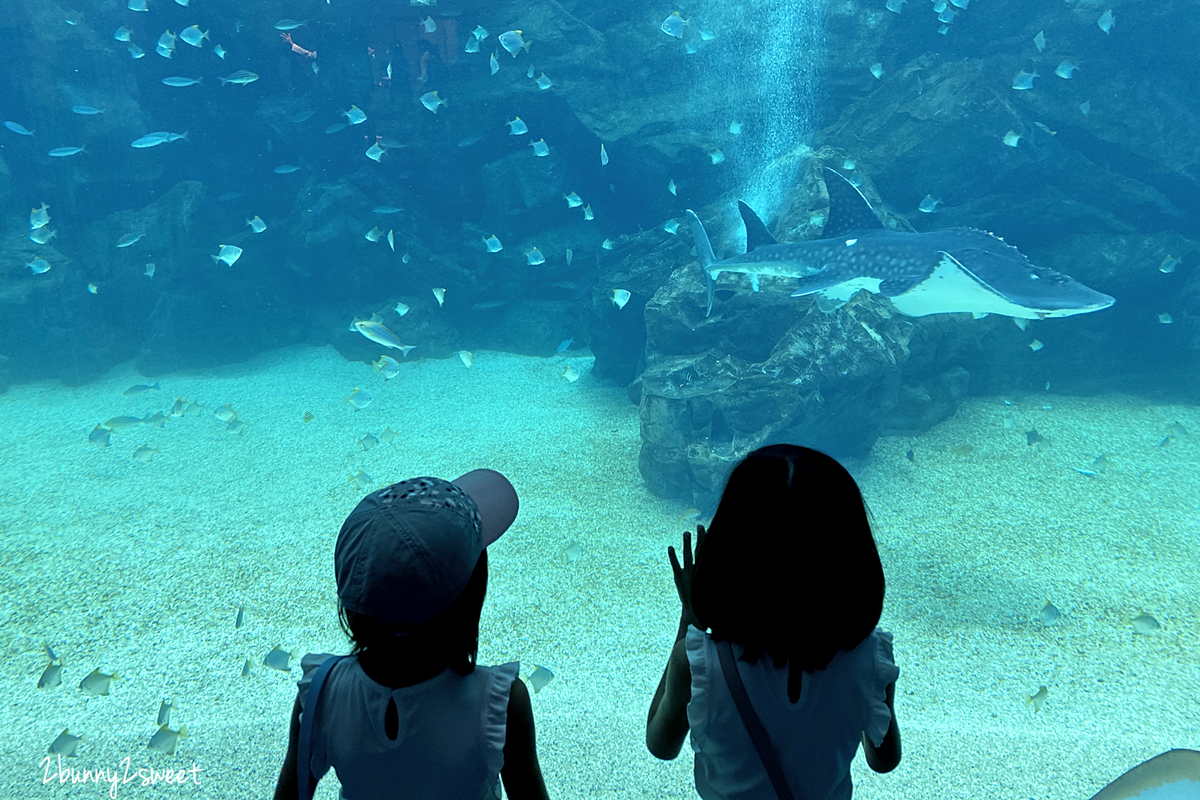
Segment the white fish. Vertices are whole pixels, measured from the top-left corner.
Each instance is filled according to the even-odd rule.
[[[145,276],[151,278],[154,276],[156,270],[156,266],[153,262],[149,262],[145,264],[144,273]]]
[[[673,235],[677,234],[679,227],[679,222],[673,219],[672,219],[663,224],[663,230]]]
[[[394,309],[398,316],[403,316],[409,312],[410,307],[406,304],[401,301],[396,303]]]
[[[18,123],[10,121],[3,122],[4,127],[11,131],[20,135],[30,136],[34,136],[34,131],[28,129]]]
[[[444,305],[445,294],[446,290],[440,287],[436,287],[431,290],[440,308]]]
[[[131,41],[131,31],[123,26],[114,31],[113,37],[116,41],[125,42]]]
[[[1038,51],[1040,53],[1044,51],[1045,44],[1045,40],[1044,31],[1039,31],[1039,33],[1035,36],[1033,40]]]
[[[73,113],[86,116],[102,114],[102,110],[92,107],[84,105],[76,105],[71,108]]]
[[[129,247],[142,239],[146,235],[145,232],[132,232],[121,236],[116,245],[116,247],[121,248]]]
[[[183,30],[178,37],[186,42],[185,43],[198,48],[203,46],[203,40],[209,38],[209,31],[201,32],[198,25],[193,25]]]
[[[1032,73],[1022,70],[1013,77],[1012,88],[1018,90],[1028,90],[1032,88],[1034,79],[1039,76],[1037,72]]]
[[[299,170],[301,168],[295,165],[285,164],[275,167],[272,171],[276,174],[290,174]]]
[[[604,143],[600,144],[600,162],[602,166],[606,166],[609,162],[609,157],[606,151]]]
[[[218,44],[213,47],[213,52],[220,58],[224,61],[227,52],[222,45]]]
[[[905,0],[887,0],[885,7],[894,13],[900,14],[902,10],[902,6]]]
[[[46,226],[49,222],[50,218],[48,214],[48,205],[43,203],[40,208],[31,209],[30,216],[30,226],[31,230],[40,228]]]
[[[1097,24],[1104,33],[1108,34],[1110,32],[1115,20],[1114,15],[1112,10],[1108,10],[1097,20]]]
[[[682,39],[685,30],[688,23],[681,15],[679,11],[673,11],[661,24],[660,29],[666,34],[675,38]]]
[[[594,220],[594,213],[590,205],[585,205],[583,208],[584,220],[589,221]]]
[[[147,134],[131,143],[132,147],[141,149],[153,147],[167,142],[171,142],[180,139],[186,139],[188,133],[176,134],[164,131]]]
[[[473,363],[473,353],[466,350],[461,350],[458,354],[462,362],[468,369],[472,367]]]
[[[573,252],[571,248],[565,248],[565,259],[568,267],[570,267],[572,263],[573,259]]]
[[[373,242],[378,242],[383,236],[382,230],[377,227],[374,227],[364,235],[367,240]]]
[[[490,74],[495,75],[499,71],[500,67],[499,63],[494,52],[490,55],[489,64]]]
[[[157,40],[157,46],[167,50],[174,50],[176,47],[176,35],[171,33],[168,28]]]
[[[28,237],[30,240],[38,244],[45,244],[58,233],[50,229],[49,226],[43,226],[31,231]]]
[[[528,128],[525,122],[518,116],[506,123],[510,128],[510,135],[520,135],[528,132]]]
[[[402,344],[393,332],[381,323],[373,320],[356,320],[354,324],[355,329],[362,335],[372,341],[389,348],[403,350],[407,356],[407,351],[411,350],[413,346],[406,346]]]
[[[393,230],[389,230],[386,237],[390,248],[393,253],[395,252],[394,235]]]
[[[1078,69],[1078,67],[1067,60],[1062,60],[1055,70],[1055,74],[1061,78],[1066,79],[1071,79],[1074,71]]]
[[[543,72],[536,81],[536,84],[540,90],[546,90],[552,87],[553,83]]]
[[[545,257],[535,245],[532,249],[525,252],[528,265],[539,265],[545,263]]]
[[[427,16],[420,24],[425,33],[431,33],[437,30],[436,22],[432,18]]]
[[[489,34],[487,30],[481,26],[477,26],[472,32],[472,35],[477,39],[475,40],[481,41],[488,38]]]
[[[498,252],[504,248],[500,240],[494,234],[488,237],[483,237],[482,241],[485,245],[489,253],[493,253]]]
[[[446,101],[440,97],[436,90],[423,94],[420,98],[421,104],[434,114],[437,113],[439,106],[446,105]]]
[[[173,76],[162,79],[162,84],[173,87],[184,87],[202,84],[202,78],[193,78]]]
[[[667,189],[672,195],[677,195],[677,187],[673,179],[670,179]]]
[[[522,39],[522,30],[511,30],[503,33],[498,37],[501,44],[515,59],[519,52],[523,48],[527,53],[532,42]]]
[[[89,283],[86,288],[88,292],[94,295],[98,294],[98,288],[97,284],[93,283]]]
[[[713,165],[719,164],[725,161],[725,154],[719,149],[709,152],[710,160]]]
[[[1078,106],[1081,113],[1085,116],[1090,114],[1091,107],[1090,100],[1086,100]]]
[[[882,77],[883,71],[883,67],[881,63],[877,62],[870,66],[870,71],[874,78],[879,79]]]
[[[480,39],[473,37],[468,39],[464,49],[466,53],[477,53],[480,49]]]
[[[186,725],[182,726],[177,730],[171,730],[167,724],[163,724],[152,736],[147,746],[150,749],[169,755],[175,755],[179,739],[184,738],[188,736]]]
[[[1003,136],[1003,143],[1010,147],[1017,147],[1021,138],[1021,136],[1015,132],[1010,130]]]
[[[267,228],[266,223],[257,215],[250,219],[246,220],[246,225],[249,225],[252,229],[253,233],[258,234],[264,232]]]
[[[934,199],[928,193],[919,205],[919,211],[926,213],[933,213],[937,211],[937,207],[943,201]]]
[[[161,44],[157,44],[155,47],[155,52],[164,58],[171,59],[176,51],[172,48],[165,47]]]
[[[126,8],[132,11],[143,12],[148,12],[148,0],[128,0]]]
[[[349,110],[340,113],[347,118],[349,124],[354,125],[360,124],[367,119],[367,115],[356,105],[352,105]]]
[[[614,289],[611,294],[612,302],[616,305],[618,309],[623,309],[631,297],[631,293],[624,289]]]
[[[615,247],[615,241],[610,238],[606,238],[601,244],[601,248],[608,250],[613,250]]]
[[[569,208],[574,208],[582,205],[583,202],[579,195],[573,191],[569,194],[563,195],[563,197],[566,201]]]
[[[289,31],[294,30],[305,25],[305,22],[286,19],[281,19],[275,23],[274,28],[280,31]]]
[[[215,263],[223,263],[231,267],[239,259],[243,252],[242,248],[232,245],[221,244],[218,255],[211,256]]]
[[[728,129],[730,134],[736,135],[740,135],[742,131],[743,124],[739,121],[733,120],[730,124]]]
[[[527,70],[526,75],[527,78],[532,79],[534,78],[534,67],[532,63],[530,63]]]
[[[538,157],[543,157],[549,155],[549,149],[543,138],[536,142],[532,142],[530,146],[532,146],[534,150],[534,155]]]
[[[133,43],[129,43],[128,50],[132,58],[136,60],[144,57],[145,53],[139,46]]]
[[[48,155],[52,157],[65,157],[85,152],[83,147],[60,147],[49,151]]]
[[[247,70],[239,70],[227,77],[220,78],[222,87],[228,83],[232,83],[236,85],[246,85],[260,79],[257,74]]]
[[[376,141],[366,152],[366,156],[375,161],[381,163],[381,159],[387,150]]]
[[[40,257],[36,257],[25,265],[35,274],[42,274],[50,270],[51,266],[46,260]]]

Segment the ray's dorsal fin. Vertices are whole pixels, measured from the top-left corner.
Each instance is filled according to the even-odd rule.
[[[873,230],[884,230],[884,226],[870,204],[858,189],[845,176],[833,169],[825,168],[825,182],[830,201],[828,218],[822,234],[822,238],[839,238],[852,233]]]
[[[751,252],[759,247],[777,244],[777,240],[772,236],[756,213],[744,202],[738,200],[738,208],[745,227],[747,242],[747,253]]]

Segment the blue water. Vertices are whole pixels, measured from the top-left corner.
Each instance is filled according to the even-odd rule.
[[[87,735],[77,766],[200,764],[203,798],[270,793],[282,756],[296,673],[256,667],[277,643],[302,652],[341,651],[330,556],[337,526],[364,491],[412,475],[500,465],[519,485],[523,522],[496,548],[479,660],[551,667],[557,677],[534,698],[540,750],[552,797],[690,796],[688,749],[671,765],[644,752],[644,716],[668,650],[678,610],[664,552],[682,527],[712,508],[725,467],[715,455],[805,431],[805,413],[863,445],[846,458],[870,504],[890,585],[883,625],[897,633],[906,760],[892,777],[855,767],[856,797],[1087,797],[1130,766],[1169,748],[1199,748],[1200,127],[1195,15],[1179,2],[1117,6],[1108,32],[1096,24],[1109,6],[800,0],[680,4],[150,0],[147,12],[113,0],[73,6],[10,0],[0,18],[0,797],[98,797],[98,790],[41,782],[46,746],[65,728]],[[1117,299],[1111,309],[1018,325],[998,314],[899,318],[878,293],[818,316],[787,276],[725,274],[708,317],[685,210],[702,218],[719,258],[746,246],[737,199],[785,238],[819,238],[826,211],[821,175],[827,166],[860,187],[890,228],[992,230],[1033,262]],[[154,708],[170,695],[192,733],[174,757],[146,750]],[[77,683],[92,669],[121,670],[112,697],[83,697]],[[35,687],[53,646],[67,675],[56,688]],[[366,337],[353,323],[373,319],[406,351]],[[1162,624],[1154,636],[1133,632],[1131,617],[1150,613]],[[1047,599],[1064,611],[1063,625],[1040,623]],[[1024,702],[1041,684],[1048,704],[1036,714]],[[232,613],[251,609],[246,631],[232,631]],[[1032,89],[1013,88],[1014,76],[1035,72]]]

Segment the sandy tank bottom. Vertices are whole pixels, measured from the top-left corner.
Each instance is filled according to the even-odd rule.
[[[520,519],[491,552],[491,578],[481,631],[480,662],[546,666],[557,677],[533,698],[542,768],[553,798],[693,797],[690,748],[673,763],[658,762],[644,748],[644,718],[677,623],[677,603],[664,550],[680,539],[683,505],[649,496],[637,472],[638,415],[621,390],[597,383],[586,357],[542,359],[479,351],[470,370],[458,360],[407,362],[391,382],[328,349],[294,349],[221,370],[163,376],[160,390],[123,397],[142,378],[126,368],[81,388],[29,385],[0,394],[0,527],[2,531],[0,797],[106,797],[111,787],[60,783],[46,749],[63,729],[86,736],[73,769],[197,768],[200,786],[121,784],[115,796],[269,797],[282,759],[298,667],[285,674],[262,665],[272,647],[303,652],[346,652],[336,620],[332,549],[340,522],[366,490],[350,478],[362,471],[373,486],[425,473],[449,478],[482,465],[508,473],[523,497]],[[971,399],[955,417],[918,439],[882,439],[866,461],[852,466],[870,506],[889,584],[882,626],[895,632],[904,759],[897,772],[877,777],[855,760],[856,798],[1084,800],[1126,768],[1165,749],[1200,745],[1200,408],[1156,406],[1122,397],[1085,399],[1046,396]],[[168,411],[179,395],[205,406],[205,412],[114,433],[107,449],[88,442],[92,426],[111,417]],[[161,700],[173,697],[189,734],[173,756],[147,749]],[[120,674],[108,697],[90,697],[75,687],[94,669]],[[62,685],[39,691],[46,642],[64,664]],[[247,427],[235,435],[211,412],[228,403]],[[1127,619],[1145,613],[1162,623],[1153,635],[1135,634]],[[374,397],[362,411],[342,402],[358,386]],[[1063,613],[1049,628],[1039,614],[1048,598]],[[1109,467],[1099,475],[1078,473],[1103,453]],[[142,445],[158,449],[148,463],[131,457]],[[569,362],[582,377],[572,384],[560,377]],[[1047,686],[1039,713],[1025,700]],[[318,797],[337,796],[331,773]],[[1040,448],[1026,444],[1029,429],[1046,439]],[[245,623],[235,631],[234,618],[244,602]]]

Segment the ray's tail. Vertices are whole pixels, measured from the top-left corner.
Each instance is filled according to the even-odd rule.
[[[694,212],[689,209],[685,212],[691,229],[697,253],[703,270],[705,274],[707,289],[707,302],[706,318],[711,314],[714,299],[715,283],[715,275],[710,268],[717,260],[715,256],[709,239],[702,223]]]

